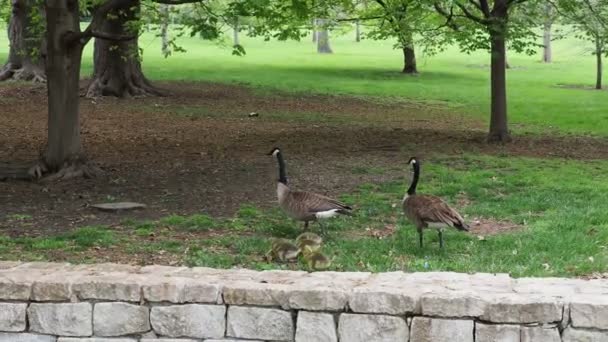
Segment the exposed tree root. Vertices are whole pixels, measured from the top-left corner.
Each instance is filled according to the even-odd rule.
[[[86,97],[91,98],[95,98],[103,96],[128,97],[162,96],[167,95],[164,91],[152,85],[142,74],[124,79],[109,76],[105,77],[95,77],[89,85],[86,93]]]
[[[31,179],[36,179],[42,182],[50,182],[73,179],[74,178],[94,178],[103,174],[103,171],[93,163],[81,157],[75,157],[77,158],[72,158],[65,162],[62,167],[61,167],[54,172],[50,171],[51,170],[44,159],[40,159],[35,165],[31,166],[27,172]]]
[[[46,83],[46,75],[44,70],[40,67],[36,66],[32,64],[28,64],[21,66],[16,65],[9,62],[0,70],[0,81],[12,80],[19,81],[30,81],[36,83]]]
[[[494,144],[499,144],[512,142],[512,138],[510,134],[511,133],[489,133],[486,139],[487,143]]]

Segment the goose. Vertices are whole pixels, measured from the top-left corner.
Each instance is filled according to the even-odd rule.
[[[277,183],[277,194],[279,206],[287,215],[296,220],[304,222],[304,230],[308,229],[309,222],[334,217],[338,215],[345,215],[352,216],[352,208],[334,199],[315,193],[303,191],[293,191],[287,186],[287,181],[285,164],[281,150],[275,146],[268,154],[277,158],[279,170],[279,177]]]
[[[469,227],[464,221],[461,215],[440,198],[432,195],[422,195],[416,194],[416,189],[419,178],[420,170],[420,163],[416,157],[412,157],[407,163],[412,166],[414,174],[412,181],[403,199],[403,209],[405,214],[412,223],[415,224],[419,234],[419,242],[421,249],[423,245],[423,229],[431,227],[438,229],[440,248],[444,247],[443,236],[443,228],[450,227],[463,231],[468,231]]]

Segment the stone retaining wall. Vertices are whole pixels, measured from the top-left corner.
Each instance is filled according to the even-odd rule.
[[[416,273],[360,273],[228,270],[158,266],[138,267],[112,264],[80,265],[41,263],[0,262],[0,342],[149,342],[240,341],[314,341],[371,342],[375,341],[426,342],[484,342],[488,341],[521,342],[608,342],[608,280],[542,279],[530,278],[514,279],[502,274]]]

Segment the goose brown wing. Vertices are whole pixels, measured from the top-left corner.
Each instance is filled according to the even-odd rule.
[[[412,208],[416,210],[417,214],[422,221],[430,223],[444,223],[450,226],[453,226],[459,229],[465,230],[469,229],[461,215],[452,208],[444,201],[439,197],[427,195],[415,195],[412,199]]]
[[[319,212],[326,211],[334,209],[345,210],[351,210],[352,208],[341,202],[323,195],[302,191],[298,191],[291,194],[297,203],[302,203],[306,208],[310,212]]]

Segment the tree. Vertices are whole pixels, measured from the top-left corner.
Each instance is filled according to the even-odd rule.
[[[438,17],[431,7],[423,1],[415,0],[375,0],[370,2],[358,14],[371,23],[367,36],[372,39],[383,40],[394,37],[397,41],[395,47],[403,52],[403,67],[402,72],[408,74],[418,74],[416,60],[415,45],[419,44],[429,55],[435,52],[447,43],[446,37]],[[418,37],[417,43],[414,37]]]
[[[328,28],[329,24],[329,20],[325,19],[316,19],[316,28],[317,52],[323,54],[329,54],[333,53],[330,45],[329,38],[329,33]]]
[[[542,61],[545,63],[552,63],[552,28],[553,24],[557,18],[557,13],[550,2],[546,2],[544,5],[543,36],[543,54]]]
[[[608,0],[561,0],[557,6],[569,23],[573,24],[577,31],[576,36],[580,39],[588,41],[593,44],[592,53],[596,58],[596,77],[595,88],[599,90],[603,88],[602,78],[603,64],[603,56],[608,56]]]
[[[114,37],[124,37],[129,36],[133,38],[117,41],[100,37],[95,38],[94,51],[94,69],[92,79],[87,91],[87,97],[110,96],[120,97],[154,95],[162,95],[161,91],[154,87],[144,75],[142,71],[138,44],[139,20],[140,4],[139,0],[128,0],[113,8],[100,25],[100,30]]]
[[[480,49],[486,49],[490,51],[491,67],[491,112],[489,132],[487,138],[488,142],[510,142],[511,136],[508,128],[507,111],[506,64],[506,44],[509,39],[513,49],[519,52],[523,51],[534,53],[529,47],[534,45],[535,34],[531,29],[534,24],[534,18],[524,15],[523,11],[517,16],[510,18],[510,12],[514,12],[523,4],[535,0],[470,0],[466,2],[454,1],[447,4],[438,1],[434,4],[437,11],[449,21],[456,34],[454,36],[464,51],[470,51]]]
[[[46,50],[46,41],[44,37],[44,10],[42,6],[34,0],[13,0],[12,3],[8,28],[8,36],[10,44],[9,54],[7,63],[0,70],[0,81],[11,79],[38,82],[44,82],[46,78],[44,62]]]
[[[160,10],[161,20],[160,28],[161,32],[161,50],[162,54],[166,57],[170,55],[169,46],[169,41],[168,30],[170,21],[169,6],[163,3]]]

